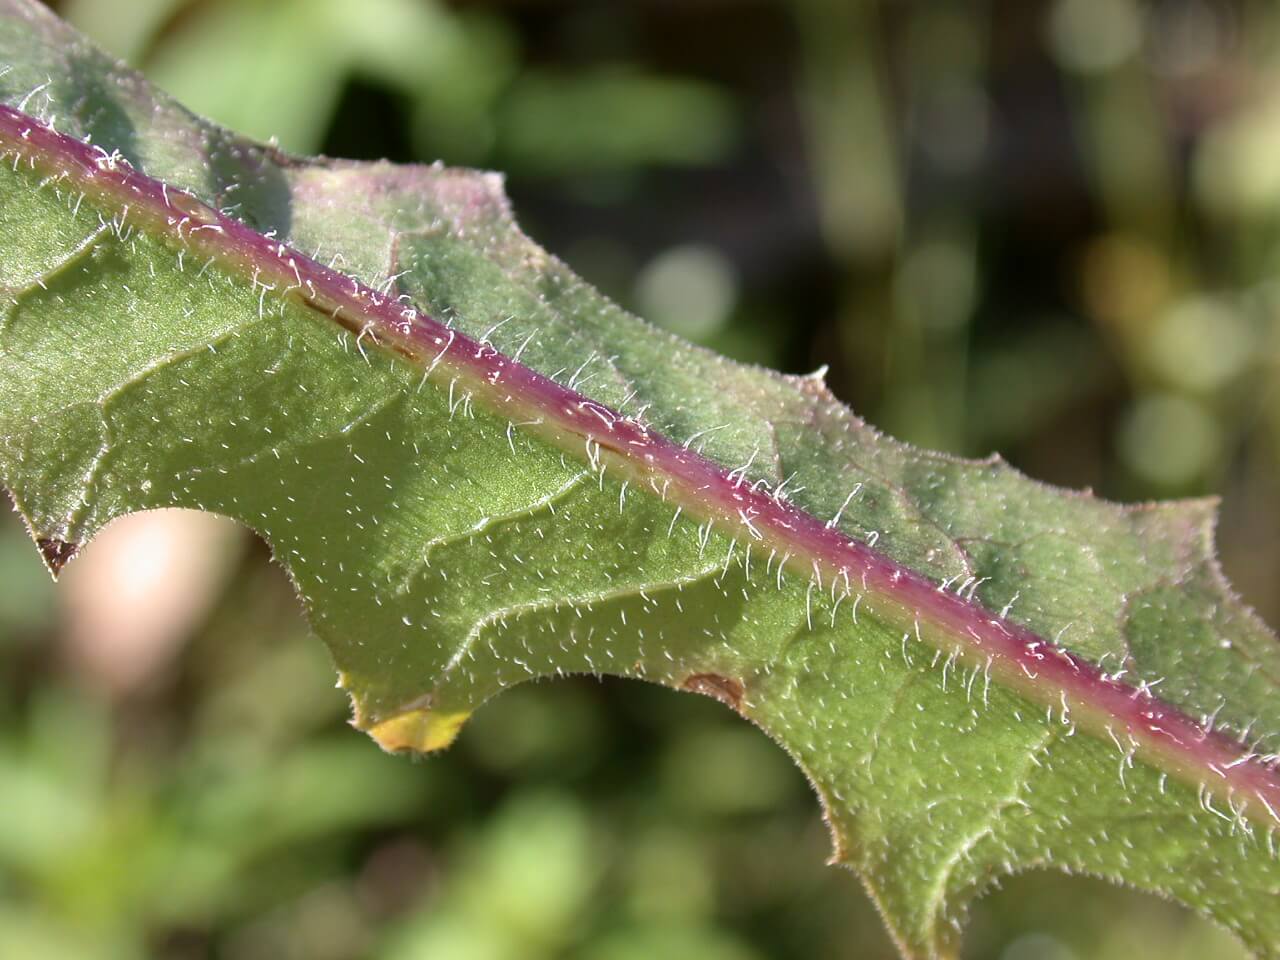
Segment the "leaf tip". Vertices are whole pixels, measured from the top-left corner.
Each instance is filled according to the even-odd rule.
[[[56,580],[61,571],[77,554],[81,545],[75,542],[68,542],[54,537],[37,537],[36,543],[47,567]]]
[[[370,736],[387,752],[399,752],[410,751],[422,753],[437,751],[450,745],[470,715],[470,711],[442,712],[424,708],[409,710],[374,724],[367,729]]]

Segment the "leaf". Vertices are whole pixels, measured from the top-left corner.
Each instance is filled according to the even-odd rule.
[[[641,678],[715,697],[767,731],[807,773],[826,810],[838,861],[862,878],[905,956],[954,956],[967,904],[1003,876],[1040,866],[1099,875],[1176,898],[1226,925],[1260,956],[1280,956],[1276,827],[1280,825],[1280,649],[1273,634],[1230,593],[1212,555],[1212,502],[1119,506],[1026,480],[997,459],[972,463],[909,448],[879,435],[831,397],[819,376],[795,378],[734,364],[657,331],[611,305],[518,231],[494,174],[287,157],[192,117],[29,0],[0,0],[0,473],[54,572],[116,515],[174,505],[226,513],[260,532],[293,579],[315,629],[329,645],[359,725],[387,749],[433,750],[450,742],[471,711],[502,689],[530,679],[583,671]]]

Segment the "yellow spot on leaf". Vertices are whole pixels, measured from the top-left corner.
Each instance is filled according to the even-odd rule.
[[[450,745],[463,725],[470,715],[469,711],[442,713],[426,709],[418,709],[405,712],[373,725],[368,732],[383,749],[390,752],[406,751],[429,752],[441,749]]]

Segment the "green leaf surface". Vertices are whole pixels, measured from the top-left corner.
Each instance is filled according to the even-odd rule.
[[[735,364],[653,329],[605,300],[518,230],[494,174],[288,157],[199,120],[97,51],[33,0],[0,0],[0,466],[0,476],[54,572],[105,524],[127,512],[177,505],[225,513],[260,532],[293,579],[315,630],[329,646],[360,725],[388,749],[432,749],[448,744],[471,711],[504,688],[538,677],[588,672],[641,678],[716,697],[765,730],[807,773],[826,810],[837,861],[856,871],[907,957],[953,956],[968,903],[1001,877],[1041,865],[1098,875],[1173,897],[1222,922],[1260,956],[1280,957],[1280,869],[1274,837],[1280,800],[1280,649],[1273,634],[1231,594],[1212,556],[1213,503],[1120,506],[1034,483],[995,459],[973,463],[910,448],[877,434],[831,396],[819,376],[796,378]]]

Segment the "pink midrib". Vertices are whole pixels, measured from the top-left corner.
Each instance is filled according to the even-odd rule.
[[[568,388],[404,303],[385,296],[212,208],[193,196],[142,174],[101,149],[51,129],[34,117],[0,104],[0,149],[12,151],[44,175],[66,180],[119,215],[148,222],[157,235],[304,302],[376,342],[431,366],[440,376],[463,377],[481,401],[579,455],[584,446],[698,517],[714,520],[738,536],[750,536],[810,576],[836,577],[864,593],[864,609],[906,624],[913,635],[980,668],[1044,707],[1070,710],[1074,720],[1098,735],[1108,735],[1148,762],[1225,800],[1232,811],[1268,825],[1280,824],[1280,778],[1274,768],[1246,751],[1237,741],[1209,729],[1148,691],[1107,676],[1100,668],[976,602],[946,591],[920,574],[785,501],[765,493],[713,461]]]

